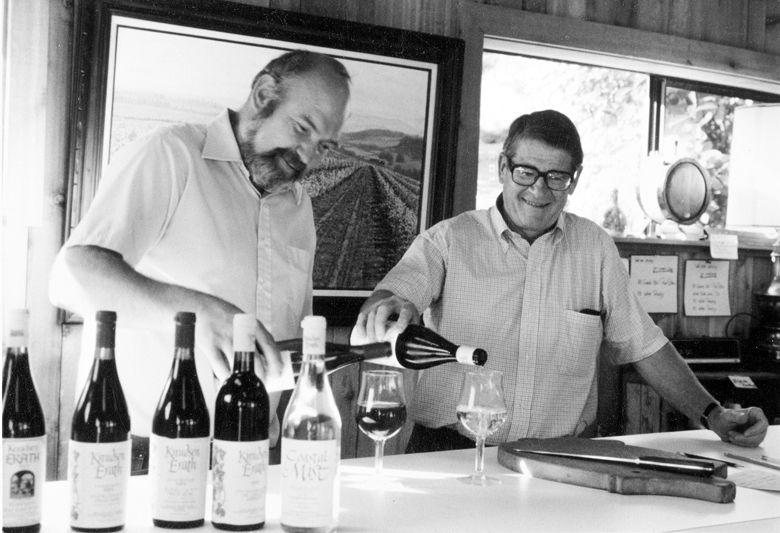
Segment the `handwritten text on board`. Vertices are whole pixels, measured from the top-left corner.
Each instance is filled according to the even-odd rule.
[[[730,310],[728,289],[729,267],[729,261],[710,261],[691,260],[686,261],[684,291],[684,298],[685,314],[689,316],[727,316],[731,314]]]
[[[649,313],[677,313],[677,288],[678,256],[672,256],[631,256],[630,283],[631,289],[638,298],[645,311]]]

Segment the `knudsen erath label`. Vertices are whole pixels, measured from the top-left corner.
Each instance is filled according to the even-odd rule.
[[[3,481],[3,527],[21,527],[40,523],[41,518],[42,492],[45,481],[46,451],[46,436],[20,439],[3,439]]]
[[[131,440],[111,443],[88,443],[69,440],[69,480],[71,492],[71,526],[85,528],[105,528],[124,525],[125,518],[127,487],[130,473]]]

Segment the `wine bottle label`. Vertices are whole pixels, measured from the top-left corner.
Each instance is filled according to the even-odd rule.
[[[267,485],[267,473],[269,446],[269,440],[236,442],[214,439],[212,455],[213,494],[212,507],[212,522],[236,525],[247,525],[265,522],[265,505]]]
[[[46,451],[46,436],[18,439],[4,438],[2,446],[3,450],[3,528],[28,526],[41,523],[42,491],[45,481]]]
[[[131,448],[130,440],[110,443],[89,443],[70,440],[68,464],[71,495],[71,526],[83,528],[106,528],[124,525],[127,489],[130,474]]]
[[[209,462],[209,437],[172,439],[152,434],[150,440],[149,477],[151,484],[152,518],[160,520],[185,522],[203,519],[205,512],[206,485]]]
[[[282,437],[281,477],[281,524],[294,527],[325,527],[334,523],[338,509],[338,485],[339,445],[336,440],[301,440]]]

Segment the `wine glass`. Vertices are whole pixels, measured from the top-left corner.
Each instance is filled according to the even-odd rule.
[[[500,483],[499,479],[486,476],[484,472],[484,455],[485,439],[494,432],[505,422],[507,415],[502,382],[503,375],[500,371],[481,370],[465,372],[459,401],[456,410],[458,418],[465,428],[476,437],[476,448],[475,469],[473,474],[458,479],[464,482],[476,485],[487,485]]]
[[[363,371],[357,405],[356,420],[358,426],[362,432],[375,441],[375,474],[381,474],[383,463],[384,444],[386,440],[396,435],[401,429],[406,420],[406,403],[403,382],[403,375],[400,371],[380,370]]]

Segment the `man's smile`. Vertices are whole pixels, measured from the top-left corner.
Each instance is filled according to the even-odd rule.
[[[537,202],[521,197],[520,200],[530,206],[536,208],[544,208],[551,204],[549,203],[551,202]]]

